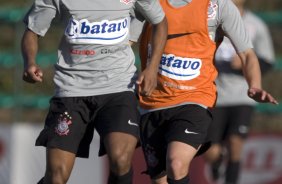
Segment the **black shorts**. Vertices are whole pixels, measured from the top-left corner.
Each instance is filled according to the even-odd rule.
[[[223,141],[231,135],[238,135],[242,137],[242,138],[246,138],[249,131],[250,124],[252,115],[254,110],[254,106],[242,105],[238,106],[216,107],[213,109],[211,111],[213,115],[213,121],[209,129],[209,133],[208,136],[210,140],[214,143],[219,143]]]
[[[36,141],[36,146],[44,146],[50,148],[57,148],[74,153],[78,157],[83,157],[87,158],[89,155],[89,147],[92,140],[95,128],[99,134],[102,141],[104,136],[111,132],[120,132],[127,133],[139,138],[139,122],[140,116],[137,107],[137,100],[135,94],[132,92],[128,91],[124,92],[110,94],[87,97],[75,97],[53,98],[51,99],[49,112],[45,121],[45,126]],[[100,150],[99,155],[106,154],[102,144],[100,144]]]
[[[152,178],[156,178],[160,177],[165,173],[166,167],[166,155],[168,142],[177,141],[185,143],[192,146],[196,149],[207,142],[206,138],[208,127],[212,120],[210,112],[206,109],[200,106],[196,105],[185,105],[181,106],[152,112],[142,115],[141,117],[141,141],[143,150],[145,155],[145,159],[147,164],[147,172]]]

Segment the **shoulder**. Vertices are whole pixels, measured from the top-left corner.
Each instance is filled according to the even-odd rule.
[[[237,23],[241,21],[242,19],[241,15],[238,9],[234,3],[233,4],[232,0],[218,0],[219,12],[219,21],[223,23],[230,24],[237,22]]]
[[[240,18],[241,18],[239,11],[235,5],[232,1],[233,0],[211,0],[211,2],[216,4],[217,5],[218,17],[219,22],[223,22],[227,19],[228,22],[229,20],[229,18],[236,17],[238,17],[238,13]]]
[[[216,2],[218,6],[219,11],[224,12],[232,11],[229,13],[232,13],[234,11],[238,11],[238,9],[235,5],[232,0],[216,0]]]
[[[249,23],[256,25],[260,27],[265,27],[266,25],[266,23],[257,15],[249,10],[245,10],[245,12],[243,16],[243,20],[248,22]]]
[[[221,10],[223,8],[230,3],[232,3],[231,0],[210,0],[211,2],[216,3],[219,7]]]

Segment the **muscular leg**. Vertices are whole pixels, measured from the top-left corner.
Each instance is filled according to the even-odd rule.
[[[170,143],[169,142],[167,153],[167,164],[166,168],[167,168],[168,179],[169,183],[173,180],[172,184],[173,183],[184,183],[184,182],[188,183],[188,176],[190,164],[197,152],[197,151],[198,150],[191,146],[181,142],[174,141]]]
[[[241,157],[241,153],[243,148],[244,140],[243,138],[237,135],[232,135],[231,137],[230,135],[229,141],[228,148],[230,156],[230,160],[233,161],[240,161]]]
[[[220,144],[216,143],[217,144],[213,144],[206,152],[205,154],[204,152],[204,157],[207,162],[212,163],[218,160],[220,157],[222,150],[222,148]]]
[[[204,155],[205,161],[206,161],[210,164],[212,175],[214,180],[217,180],[219,177],[219,168],[222,162],[222,146],[218,143],[216,143],[211,146]]]
[[[44,184],[66,184],[69,178],[74,164],[75,158],[75,154],[69,152],[54,148],[48,148],[46,153],[47,157],[47,161],[46,172],[44,178]]]
[[[131,169],[132,159],[136,146],[137,142],[137,138],[129,134],[118,132],[112,132],[105,136],[104,140],[104,144],[109,158],[110,166],[110,171],[109,184],[131,184],[132,182],[132,171]]]
[[[163,176],[163,177],[156,179],[152,180],[152,184],[168,184],[167,181],[167,176]]]
[[[241,153],[243,148],[244,139],[237,135],[233,135],[228,138],[229,143],[228,146],[229,160],[227,165],[226,174],[226,183],[231,184],[236,184],[239,176],[240,166]]]

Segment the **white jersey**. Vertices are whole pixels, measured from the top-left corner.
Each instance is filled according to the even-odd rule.
[[[224,33],[232,42],[235,48],[236,52],[242,52],[248,49],[253,47],[248,33],[246,32],[245,27],[239,12],[237,8],[231,0],[211,0],[207,12],[208,24],[208,28],[210,37],[212,41],[219,42],[223,36],[218,34],[218,30],[221,29]],[[140,35],[142,29],[144,17],[137,15],[133,21],[134,27],[131,27],[130,33],[130,40],[137,41]],[[188,4],[194,0],[166,0],[173,6],[177,8]]]
[[[164,14],[157,0],[103,0],[99,1],[81,0],[35,0],[34,4],[26,16],[24,20],[28,28],[40,36],[44,36],[48,30],[54,17],[58,17],[65,29],[58,50],[58,59],[55,65],[55,73],[54,80],[56,88],[55,96],[60,97],[89,96],[134,90],[134,85],[136,76],[135,57],[129,43],[130,13],[133,8],[139,9],[147,19],[149,21],[154,24],[158,23],[164,18]]]
[[[240,71],[236,71],[231,68],[230,64],[236,52],[230,40],[225,37],[223,42],[219,47],[217,51],[215,59],[217,68],[219,73],[216,81],[218,94],[217,106],[222,106],[245,105],[254,105],[257,103],[252,99],[247,96],[248,85],[244,77]],[[258,57],[271,64],[275,61],[274,55],[274,51],[271,38],[267,27],[264,22],[255,15],[249,11],[244,11],[242,18],[247,31],[249,34],[254,47],[254,51],[255,51]]]

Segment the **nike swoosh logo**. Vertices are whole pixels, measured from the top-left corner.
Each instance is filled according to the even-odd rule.
[[[132,120],[128,120],[128,124],[131,125],[136,126],[140,126],[136,123],[134,123],[130,121]]]
[[[198,134],[198,133],[190,131],[187,129],[185,129],[185,133],[188,134]]]
[[[174,34],[170,34],[167,36],[167,40],[180,37],[191,34],[195,33],[193,32],[189,33],[184,33]]]

